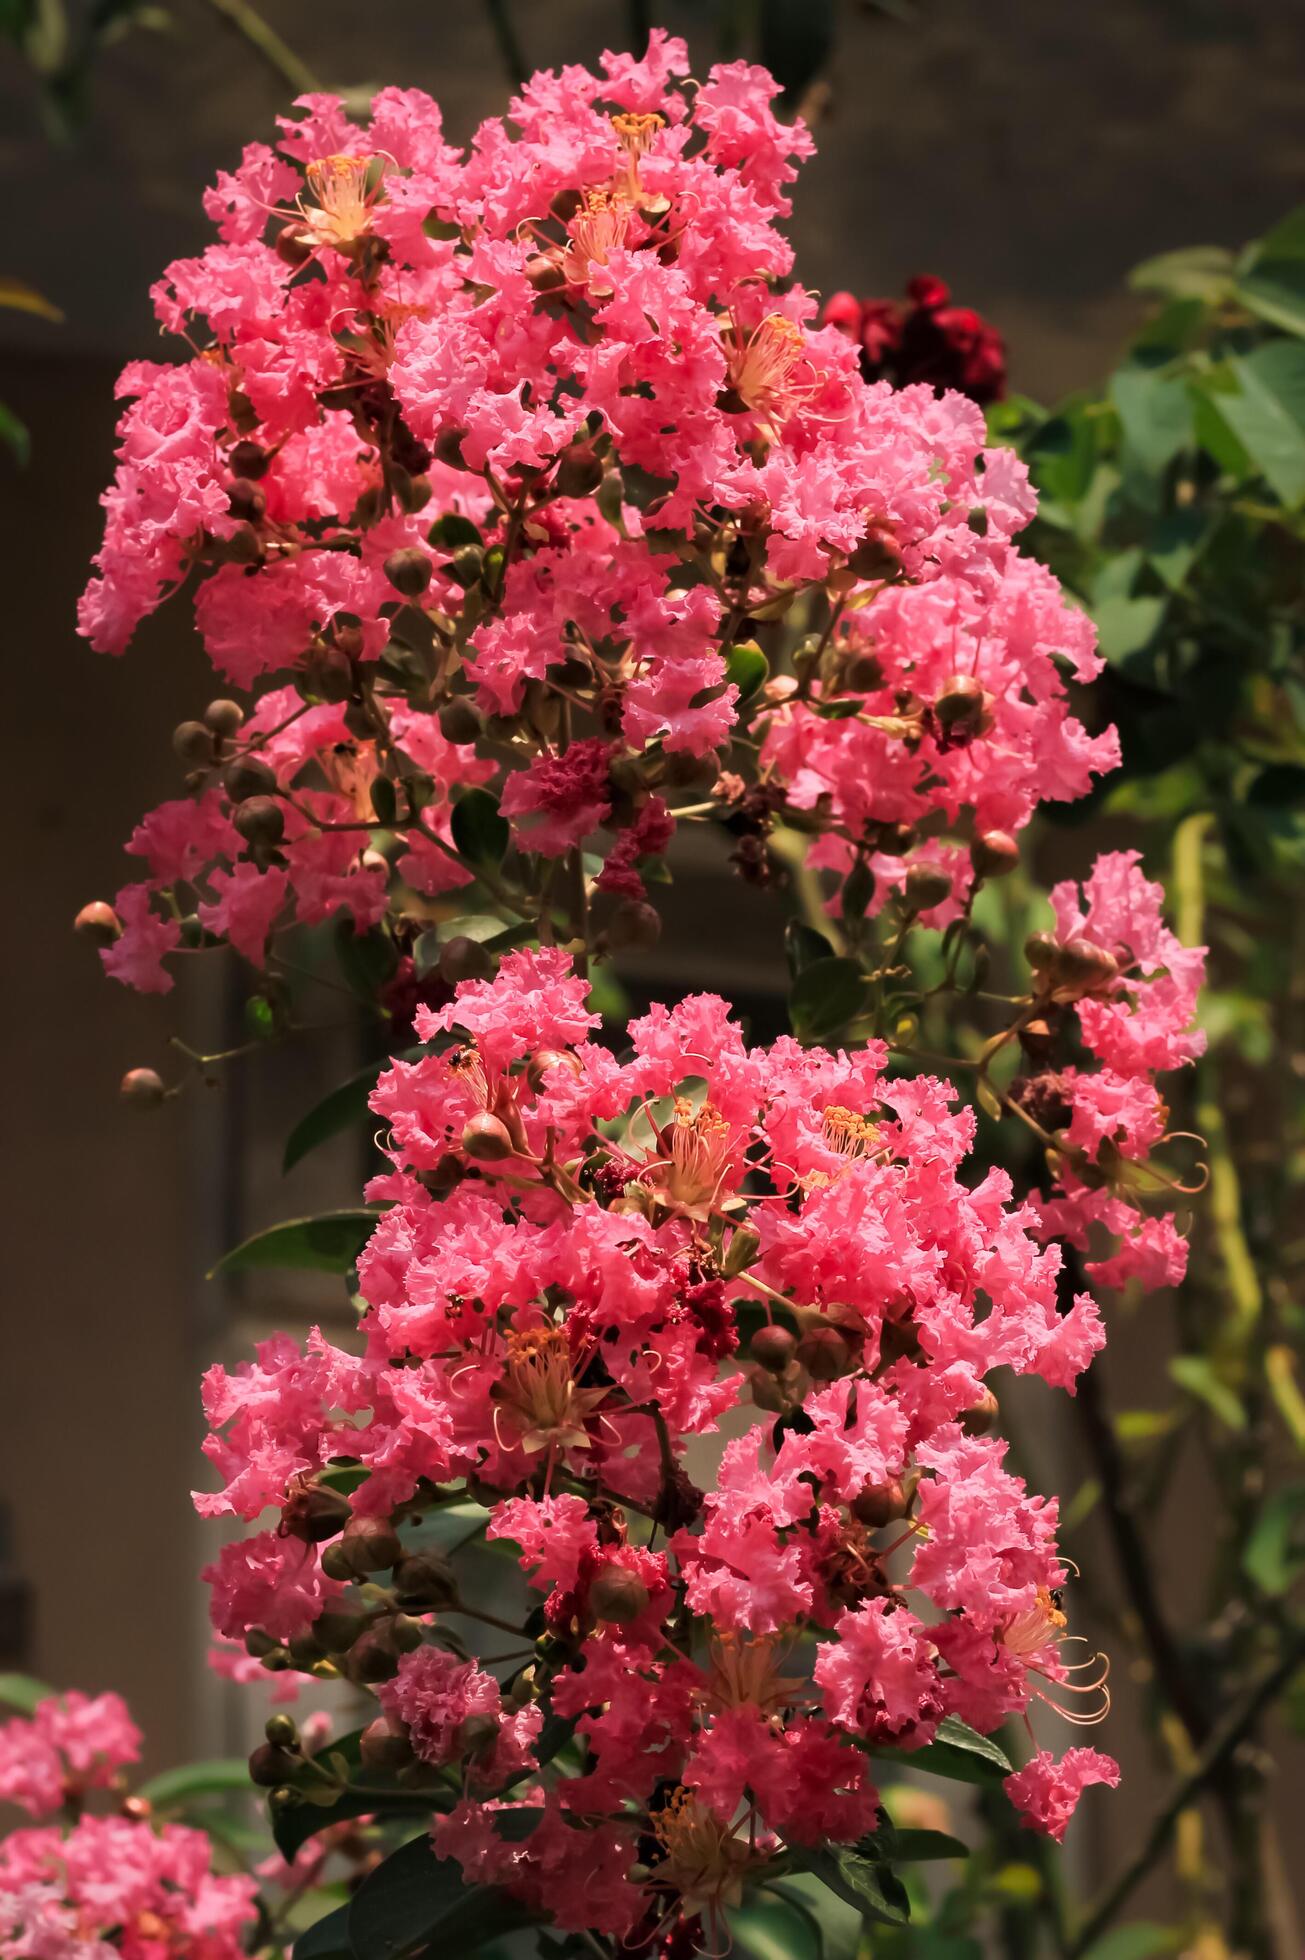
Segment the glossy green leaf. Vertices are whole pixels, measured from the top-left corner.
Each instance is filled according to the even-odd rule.
[[[25,467],[30,460],[31,448],[30,432],[17,415],[4,404],[0,402],[0,443],[6,447],[20,467]]]
[[[789,999],[789,1017],[795,1035],[806,1044],[822,1043],[835,1037],[865,1008],[868,998],[863,969],[855,959],[843,957],[818,959],[804,968],[795,981]]]
[[[1169,1361],[1169,1374],[1175,1382],[1206,1405],[1228,1428],[1239,1430],[1246,1428],[1246,1413],[1236,1394],[1218,1375],[1212,1361],[1204,1355],[1179,1355]]]
[[[376,994],[394,974],[398,963],[398,952],[390,935],[378,926],[362,933],[357,932],[348,918],[341,918],[337,923],[334,936],[336,955],[345,979],[353,991],[368,1004],[374,1003]]]
[[[358,1960],[396,1960],[401,1955],[432,1949],[452,1960],[461,1960],[492,1938],[533,1922],[533,1915],[505,1894],[490,1888],[464,1885],[456,1859],[438,1859],[428,1836],[424,1833],[399,1848],[366,1878],[347,1908],[349,1940]]]
[[[209,1279],[226,1272],[266,1268],[302,1269],[344,1274],[350,1271],[382,1212],[378,1207],[336,1211],[286,1221],[256,1234],[223,1255],[209,1271]]]
[[[143,1783],[135,1793],[150,1802],[157,1810],[180,1807],[196,1799],[238,1792],[247,1794],[253,1792],[246,1758],[224,1758],[185,1764],[159,1774]]]
[[[342,1905],[327,1914],[299,1936],[293,1945],[293,1960],[356,1960],[348,1936],[348,1905]]]
[[[1091,1945],[1082,1955],[1082,1960],[1153,1960],[1153,1956],[1176,1952],[1183,1943],[1182,1928],[1150,1922],[1138,1922],[1115,1929]]]
[[[903,1925],[909,1921],[910,1905],[904,1886],[889,1867],[845,1846],[829,1844],[816,1847],[795,1848],[792,1854],[795,1865],[821,1880],[835,1895],[861,1912],[863,1916],[880,1923]]]
[[[753,641],[730,645],[725,655],[727,681],[737,687],[739,706],[743,705],[756,694],[768,678],[769,666],[765,653]]]
[[[1269,1497],[1252,1530],[1243,1551],[1242,1564],[1247,1574],[1264,1593],[1276,1597],[1285,1593],[1305,1566],[1305,1484],[1298,1483],[1281,1488]]]
[[[946,1833],[922,1828],[900,1828],[895,1830],[892,1842],[892,1858],[898,1862],[924,1862],[969,1857],[969,1847],[962,1841]]]
[[[784,944],[790,976],[796,980],[805,969],[819,960],[832,957],[834,948],[828,939],[799,919],[790,919],[785,927]]]
[[[451,816],[451,832],[454,845],[460,854],[470,865],[491,867],[500,863],[508,847],[510,833],[507,821],[501,816],[497,798],[484,788],[474,788],[465,792],[454,805]]]
[[[979,1784],[995,1784],[1011,1772],[1011,1763],[994,1738],[981,1735],[956,1717],[947,1717],[940,1723],[934,1740],[923,1748],[907,1752],[873,1752],[892,1756],[902,1767],[924,1770],[947,1779]]]
[[[1231,293],[1234,271],[1234,257],[1224,246],[1210,245],[1183,248],[1153,256],[1135,267],[1129,274],[1128,282],[1133,291],[1198,298],[1215,303]]]
[[[468,545],[479,545],[482,541],[480,531],[471,519],[459,513],[450,511],[443,514],[432,523],[427,534],[429,542],[438,549],[451,552]]]
[[[728,1913],[728,1924],[733,1943],[731,1952],[741,1960],[823,1960],[823,1943],[817,1916],[791,1899],[767,1893],[749,1898]]]
[[[419,1046],[402,1051],[398,1057],[383,1056],[340,1085],[301,1118],[291,1131],[284,1148],[282,1168],[286,1173],[319,1146],[348,1129],[362,1126],[370,1120],[369,1099],[381,1074],[397,1059],[413,1061],[425,1052]]]
[[[430,1786],[424,1789],[402,1788],[370,1769],[363,1779],[360,1754],[361,1729],[329,1742],[319,1753],[321,1758],[362,1788],[348,1790],[328,1804],[302,1799],[281,1804],[269,1800],[268,1809],[274,1842],[288,1861],[316,1834],[338,1823],[373,1814],[396,1818],[426,1818],[451,1800],[447,1789]],[[315,1773],[302,1768],[297,1775],[305,1790],[323,1788]],[[294,1777],[288,1787],[295,1791]]]
[[[1117,371],[1110,381],[1110,394],[1120,418],[1125,463],[1151,477],[1160,475],[1193,438],[1193,419],[1190,399],[1184,379],[1156,373],[1144,367],[1129,365]]]
[[[34,1677],[15,1672],[0,1674],[0,1706],[29,1716],[41,1701],[54,1696],[57,1692],[54,1688]]]
[[[1293,507],[1305,499],[1305,344],[1292,340],[1272,340],[1243,355],[1230,356],[1226,369],[1236,384],[1235,389],[1210,392],[1207,398],[1215,414],[1232,430],[1258,472],[1285,504]]]
[[[1237,298],[1254,313],[1291,333],[1305,336],[1305,206],[1291,213],[1251,251],[1236,283]]]

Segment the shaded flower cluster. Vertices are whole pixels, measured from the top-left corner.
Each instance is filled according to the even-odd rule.
[[[40,1702],[30,1719],[18,1718],[0,1729],[0,1795],[39,1817],[61,1811],[71,1823],[19,1829],[0,1841],[0,1953],[7,1960],[238,1960],[255,1917],[253,1881],[241,1875],[220,1875],[212,1870],[212,1847],[205,1833],[172,1823],[156,1829],[140,1802],[120,1815],[80,1815],[86,1794],[116,1785],[118,1770],[139,1756],[140,1736],[118,1696],[68,1694]]]
[[[933,275],[919,275],[907,283],[905,302],[886,299],[860,299],[846,291],[834,294],[824,307],[823,320],[845,332],[860,349],[862,370],[867,380],[886,379],[899,388],[921,383],[959,392],[983,408],[1005,396],[1007,376],[1005,343],[999,330],[973,309],[954,305],[948,285]]]
[[[632,1022],[626,1062],[593,1041],[586,985],[559,950],[508,954],[493,981],[462,983],[449,1007],[417,1016],[432,1052],[383,1076],[373,1100],[394,1165],[368,1189],[382,1215],[359,1263],[362,1352],[275,1337],[252,1363],[207,1377],[208,1452],[224,1483],[198,1507],[262,1526],[226,1546],[209,1571],[215,1627],[279,1669],[295,1666],[376,1687],[382,1705],[372,1746],[398,1746],[434,1771],[461,1765],[468,1794],[435,1793],[437,1849],[565,1925],[636,1937],[666,1912],[718,1914],[784,1845],[857,1840],[873,1828],[878,1806],[867,1751],[919,1749],[953,1716],[986,1733],[1040,1696],[1066,1711],[1099,1704],[1103,1671],[1066,1662],[1055,1507],[1006,1469],[987,1374],[1001,1366],[1069,1389],[1105,1336],[1091,1298],[1057,1309],[1058,1249],[1040,1245],[1003,1172],[961,1182],[975,1121],[940,1081],[886,1077],[880,1045],[849,1056],[785,1041],[750,1050],[720,999],[700,995]],[[537,1658],[499,1674],[462,1644],[479,1611],[466,1570],[423,1538],[445,1507],[470,1503],[527,1574],[523,1630]],[[555,1724],[579,1747],[559,1758]]]

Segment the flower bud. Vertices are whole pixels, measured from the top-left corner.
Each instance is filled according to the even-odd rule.
[[[232,515],[240,519],[256,523],[262,519],[266,511],[266,494],[258,484],[247,478],[235,477],[228,486],[228,502]]]
[[[606,934],[608,945],[614,950],[634,949],[647,950],[657,943],[661,930],[661,919],[655,908],[646,902],[626,900],[619,904],[608,925]]]
[[[368,1625],[367,1614],[360,1610],[350,1611],[330,1609],[319,1616],[312,1626],[312,1637],[327,1654],[336,1655],[346,1652],[361,1635]],[[323,1554],[323,1569],[326,1570],[326,1554]],[[336,1546],[327,1549],[334,1552]]]
[[[549,1076],[559,1069],[567,1069],[577,1080],[583,1074],[583,1066],[578,1056],[569,1051],[542,1049],[535,1052],[529,1059],[526,1072],[528,1083],[538,1093],[545,1088]]]
[[[292,1717],[281,1711],[270,1716],[265,1725],[265,1735],[268,1743],[283,1749],[294,1749],[298,1747],[299,1738],[297,1726]]]
[[[971,844],[970,856],[976,875],[981,878],[992,878],[1006,876],[1015,869],[1019,861],[1019,848],[1014,838],[1008,832],[993,830],[976,837]]]
[[[801,1380],[801,1371],[795,1358],[783,1368],[771,1369],[763,1365],[755,1367],[749,1374],[749,1392],[755,1406],[769,1413],[782,1414],[789,1409]]]
[[[525,275],[532,288],[538,293],[555,292],[565,287],[567,279],[560,251],[555,248],[550,251],[533,254],[526,262]]]
[[[492,977],[495,971],[495,957],[479,942],[465,935],[455,935],[441,946],[438,964],[439,975],[451,987],[468,980],[484,980]]]
[[[349,1679],[359,1683],[373,1685],[393,1678],[398,1671],[398,1657],[384,1629],[376,1629],[363,1634],[350,1650],[345,1663],[345,1671]]]
[[[101,946],[111,945],[121,936],[122,928],[121,923],[112,907],[103,901],[93,901],[82,907],[75,917],[73,930],[80,936],[84,937]]]
[[[884,685],[884,672],[880,661],[876,655],[868,651],[860,651],[853,654],[847,661],[843,670],[842,683],[846,690],[856,693],[868,693],[876,691]]]
[[[235,444],[229,454],[228,459],[233,475],[238,478],[257,480],[265,474],[271,460],[269,452],[258,442],[248,439],[242,439]]]
[[[902,547],[891,527],[887,523],[877,520],[868,525],[865,537],[852,554],[848,562],[849,568],[858,579],[880,581],[892,579],[900,573],[902,566]]]
[[[491,1713],[483,1712],[468,1716],[460,1723],[455,1734],[455,1744],[458,1755],[474,1762],[486,1759],[492,1754],[500,1732],[501,1721]]]
[[[965,1433],[972,1436],[983,1436],[993,1427],[999,1412],[999,1405],[994,1393],[984,1384],[981,1389],[978,1398],[972,1406],[960,1415],[960,1426]]]
[[[797,1344],[796,1357],[815,1381],[832,1381],[848,1373],[856,1360],[852,1345],[844,1333],[834,1326],[819,1325],[809,1329]]]
[[[867,1484],[850,1503],[849,1508],[855,1518],[869,1528],[880,1528],[905,1517],[909,1508],[909,1498],[900,1479],[894,1479],[879,1485]]]
[[[952,893],[952,881],[948,873],[934,865],[919,863],[911,866],[907,873],[903,890],[904,899],[909,909],[917,913],[928,910],[945,901]]]
[[[778,1324],[768,1324],[758,1329],[751,1338],[750,1353],[762,1367],[776,1374],[783,1372],[794,1358],[797,1347],[796,1338],[790,1330]]]
[[[300,226],[292,222],[282,227],[277,235],[274,246],[277,256],[287,265],[296,269],[308,263],[313,256],[313,248],[303,236]]]
[[[249,1776],[258,1787],[273,1788],[285,1783],[299,1768],[298,1758],[287,1751],[270,1743],[257,1746],[249,1758]]]
[[[209,703],[203,714],[204,724],[221,740],[228,740],[234,737],[244,722],[244,711],[238,702],[223,697]]]
[[[275,794],[277,783],[275,772],[264,760],[254,755],[243,755],[228,764],[223,774],[223,786],[230,802],[237,805],[255,797],[267,797]]]
[[[402,1544],[399,1536],[388,1518],[369,1515],[352,1515],[346,1525],[341,1541],[341,1549],[353,1572],[362,1574],[391,1568],[402,1555]]]
[[[394,1774],[412,1764],[415,1759],[412,1746],[407,1735],[402,1729],[392,1726],[387,1716],[380,1716],[366,1727],[359,1738],[359,1753],[363,1765],[370,1770],[382,1773]]]
[[[434,457],[448,467],[461,468],[467,467],[462,454],[462,445],[467,433],[465,428],[456,425],[452,425],[441,431],[434,444]]]
[[[558,494],[565,497],[581,497],[590,495],[598,486],[604,474],[602,461],[591,442],[581,441],[572,444],[562,455],[557,466],[555,485]]]
[[[821,317],[822,326],[835,326],[855,340],[860,336],[862,313],[862,304],[859,298],[849,291],[844,290],[832,294],[824,306]]]
[[[751,1226],[739,1225],[733,1230],[721,1267],[722,1272],[729,1277],[736,1277],[746,1271],[755,1259],[760,1248],[760,1236]]]
[[[285,1535],[297,1537],[308,1543],[318,1543],[338,1535],[349,1520],[350,1506],[347,1498],[327,1485],[316,1483],[307,1483],[291,1490],[282,1507],[281,1531]]]
[[[1086,993],[1100,992],[1109,987],[1118,976],[1118,963],[1109,951],[1087,938],[1078,936],[1058,948],[1052,963],[1052,979],[1057,988],[1068,987]]]
[[[208,766],[214,758],[214,740],[212,731],[200,721],[186,720],[177,725],[172,734],[172,745],[175,755],[187,768],[196,769]]]
[[[638,1574],[614,1562],[601,1566],[590,1584],[588,1598],[590,1609],[598,1620],[623,1626],[633,1623],[646,1608],[649,1600],[648,1589]]]
[[[120,1093],[124,1100],[136,1106],[145,1107],[157,1106],[166,1096],[165,1085],[157,1072],[149,1068],[134,1068],[121,1077]]]
[[[462,1134],[462,1148],[466,1155],[480,1162],[500,1161],[514,1154],[512,1139],[506,1127],[500,1119],[487,1112],[481,1112],[467,1121]]]
[[[442,704],[437,717],[440,731],[449,742],[460,745],[465,745],[476,741],[483,732],[483,720],[475,707],[466,697],[454,696]]]
[[[395,1615],[390,1623],[390,1638],[397,1652],[401,1655],[414,1652],[423,1644],[424,1630],[420,1619],[401,1613]]]
[[[1027,936],[1023,949],[1025,958],[1030,967],[1038,971],[1050,967],[1058,954],[1059,946],[1053,934],[1045,931],[1037,931]]]
[[[233,814],[232,821],[239,835],[250,845],[276,846],[284,835],[284,815],[281,806],[274,798],[264,795],[256,795],[239,804]]]
[[[982,732],[985,719],[989,717],[989,699],[980,681],[974,675],[956,674],[948,680],[934,702],[934,714],[944,730],[954,735],[963,733],[976,734]]]
[[[483,568],[484,556],[482,548],[471,543],[459,548],[443,569],[446,575],[461,587],[469,588],[479,582]]]
[[[384,561],[383,570],[390,584],[404,597],[415,598],[424,593],[430,582],[433,567],[429,556],[418,547],[404,547],[391,552]]]
[[[395,484],[403,508],[407,514],[415,514],[426,507],[433,493],[433,487],[427,474],[410,475],[405,482]]]
[[[452,1569],[447,1559],[438,1552],[428,1551],[401,1558],[394,1570],[395,1593],[400,1605],[407,1609],[429,1610],[449,1606],[458,1598],[458,1590]]]

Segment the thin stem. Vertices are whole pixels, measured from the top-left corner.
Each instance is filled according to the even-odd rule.
[[[1271,1668],[1265,1671],[1228,1710],[1224,1718],[1211,1729],[1189,1772],[1177,1783],[1155,1820],[1144,1844],[1095,1907],[1069,1946],[1067,1960],[1078,1960],[1102,1934],[1163,1851],[1180,1816],[1216,1777],[1305,1659],[1305,1632],[1300,1632]]]
[[[517,35],[507,0],[485,0],[491,27],[507,77],[512,86],[519,89],[525,82],[529,72],[524,53]]]
[[[320,92],[322,84],[314,72],[246,0],[205,0],[205,4],[237,35],[247,43],[264,63],[296,96]]]

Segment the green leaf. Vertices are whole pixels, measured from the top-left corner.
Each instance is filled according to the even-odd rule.
[[[1236,390],[1213,389],[1205,397],[1210,407],[1243,446],[1254,467],[1284,503],[1293,507],[1305,499],[1305,345],[1292,340],[1274,340],[1257,347],[1249,355],[1231,355],[1225,367],[1236,383]]]
[[[246,1794],[253,1792],[246,1758],[208,1760],[182,1765],[156,1775],[139,1787],[136,1794],[147,1800],[157,1809],[179,1807],[195,1799],[237,1791]]]
[[[446,1789],[390,1786],[378,1772],[368,1771],[363,1790],[346,1788],[336,1800],[323,1804],[299,1795],[299,1788],[315,1791],[323,1787],[315,1772],[301,1767],[288,1784],[299,1800],[278,1804],[269,1800],[268,1810],[274,1841],[286,1860],[291,1860],[311,1837],[337,1823],[372,1814],[396,1818],[427,1818],[448,1799]],[[326,1743],[315,1758],[338,1774],[361,1780],[360,1729]]]
[[[1213,302],[1226,298],[1233,288],[1234,257],[1224,246],[1208,245],[1184,248],[1159,254],[1139,264],[1129,274],[1128,283],[1132,290],[1178,297],[1194,297]]]
[[[510,836],[509,825],[499,812],[498,799],[484,788],[473,788],[464,792],[454,805],[451,815],[451,834],[456,850],[470,865],[491,867],[500,863],[507,849]]]
[[[732,1953],[742,1960],[823,1960],[823,1943],[818,1919],[803,1905],[782,1895],[765,1894],[749,1898],[727,1914],[732,1941]]]
[[[1183,1940],[1180,1929],[1151,1922],[1139,1922],[1114,1929],[1082,1954],[1082,1960],[1153,1960],[1153,1956],[1176,1952]]]
[[[258,1233],[223,1255],[209,1271],[209,1279],[225,1272],[265,1268],[286,1268],[346,1274],[353,1266],[383,1210],[377,1207],[335,1211],[286,1221]]]
[[[1305,206],[1290,214],[1251,250],[1236,285],[1236,296],[1250,311],[1293,334],[1305,335]]]
[[[909,1922],[910,1908],[906,1889],[889,1867],[846,1846],[822,1845],[817,1847],[794,1847],[791,1854],[796,1865],[817,1877],[838,1897],[859,1910],[865,1917],[880,1923],[903,1925]]]
[[[969,1857],[969,1848],[964,1842],[943,1832],[920,1828],[895,1829],[892,1844],[892,1859],[901,1862],[920,1862]]]
[[[755,642],[732,644],[725,653],[726,679],[738,688],[738,705],[741,706],[755,695],[768,678],[769,666],[765,653]]]
[[[784,938],[785,952],[791,978],[796,980],[805,969],[819,960],[832,957],[834,949],[830,941],[799,919],[790,919],[785,927]]]
[[[456,1859],[437,1859],[429,1837],[424,1834],[401,1846],[365,1879],[348,1907],[348,1933],[353,1952],[363,1960],[396,1960],[399,1955],[434,1947],[452,1960],[461,1960],[490,1938],[532,1923],[535,1917],[508,1895],[487,1887],[470,1887],[463,1884]]]
[[[379,991],[392,977],[398,965],[398,953],[391,936],[378,926],[362,933],[357,932],[349,918],[341,917],[337,922],[334,937],[336,955],[345,979],[353,991],[362,999],[371,1004]]]
[[[4,404],[0,402],[0,441],[10,452],[20,467],[25,467],[30,460],[31,448],[30,434],[25,424]]]
[[[285,1144],[282,1165],[283,1173],[288,1172],[308,1154],[338,1134],[368,1120],[370,1096],[381,1074],[390,1067],[395,1057],[383,1056],[339,1086],[313,1108],[294,1126]],[[400,1059],[415,1060],[425,1051],[415,1048],[404,1051]]]
[[[1274,1597],[1284,1594],[1305,1566],[1305,1484],[1298,1483],[1281,1488],[1267,1500],[1244,1548],[1242,1562],[1244,1570],[1262,1592]]]
[[[844,957],[829,957],[815,960],[798,975],[789,997],[789,1017],[794,1032],[800,1041],[809,1045],[829,1040],[845,1028],[866,1006],[867,994],[863,969],[856,960]]]
[[[0,1673],[0,1706],[15,1710],[24,1715],[31,1715],[39,1703],[55,1695],[57,1690],[36,1678],[20,1673]]]
[[[1204,1403],[1227,1427],[1237,1430],[1245,1430],[1247,1419],[1245,1411],[1238,1397],[1218,1375],[1210,1358],[1198,1355],[1182,1355],[1171,1358],[1168,1371],[1172,1379],[1189,1393]]]
[[[1121,420],[1125,469],[1131,464],[1148,476],[1159,476],[1192,439],[1193,419],[1189,394],[1184,379],[1159,375],[1146,368],[1131,365],[1118,370],[1110,381],[1110,394]]]
[[[481,533],[473,521],[460,513],[450,511],[443,514],[431,525],[427,534],[428,540],[433,546],[451,553],[468,545],[478,545],[482,543]]]
[[[1011,1763],[994,1738],[981,1735],[957,1718],[948,1716],[940,1723],[934,1741],[917,1750],[896,1752],[876,1751],[871,1753],[890,1755],[901,1765],[951,1779],[976,1784],[996,1784],[1011,1772]]]
[[[338,1907],[316,1922],[296,1939],[293,1948],[293,1960],[356,1960],[348,1936],[348,1904]]]

